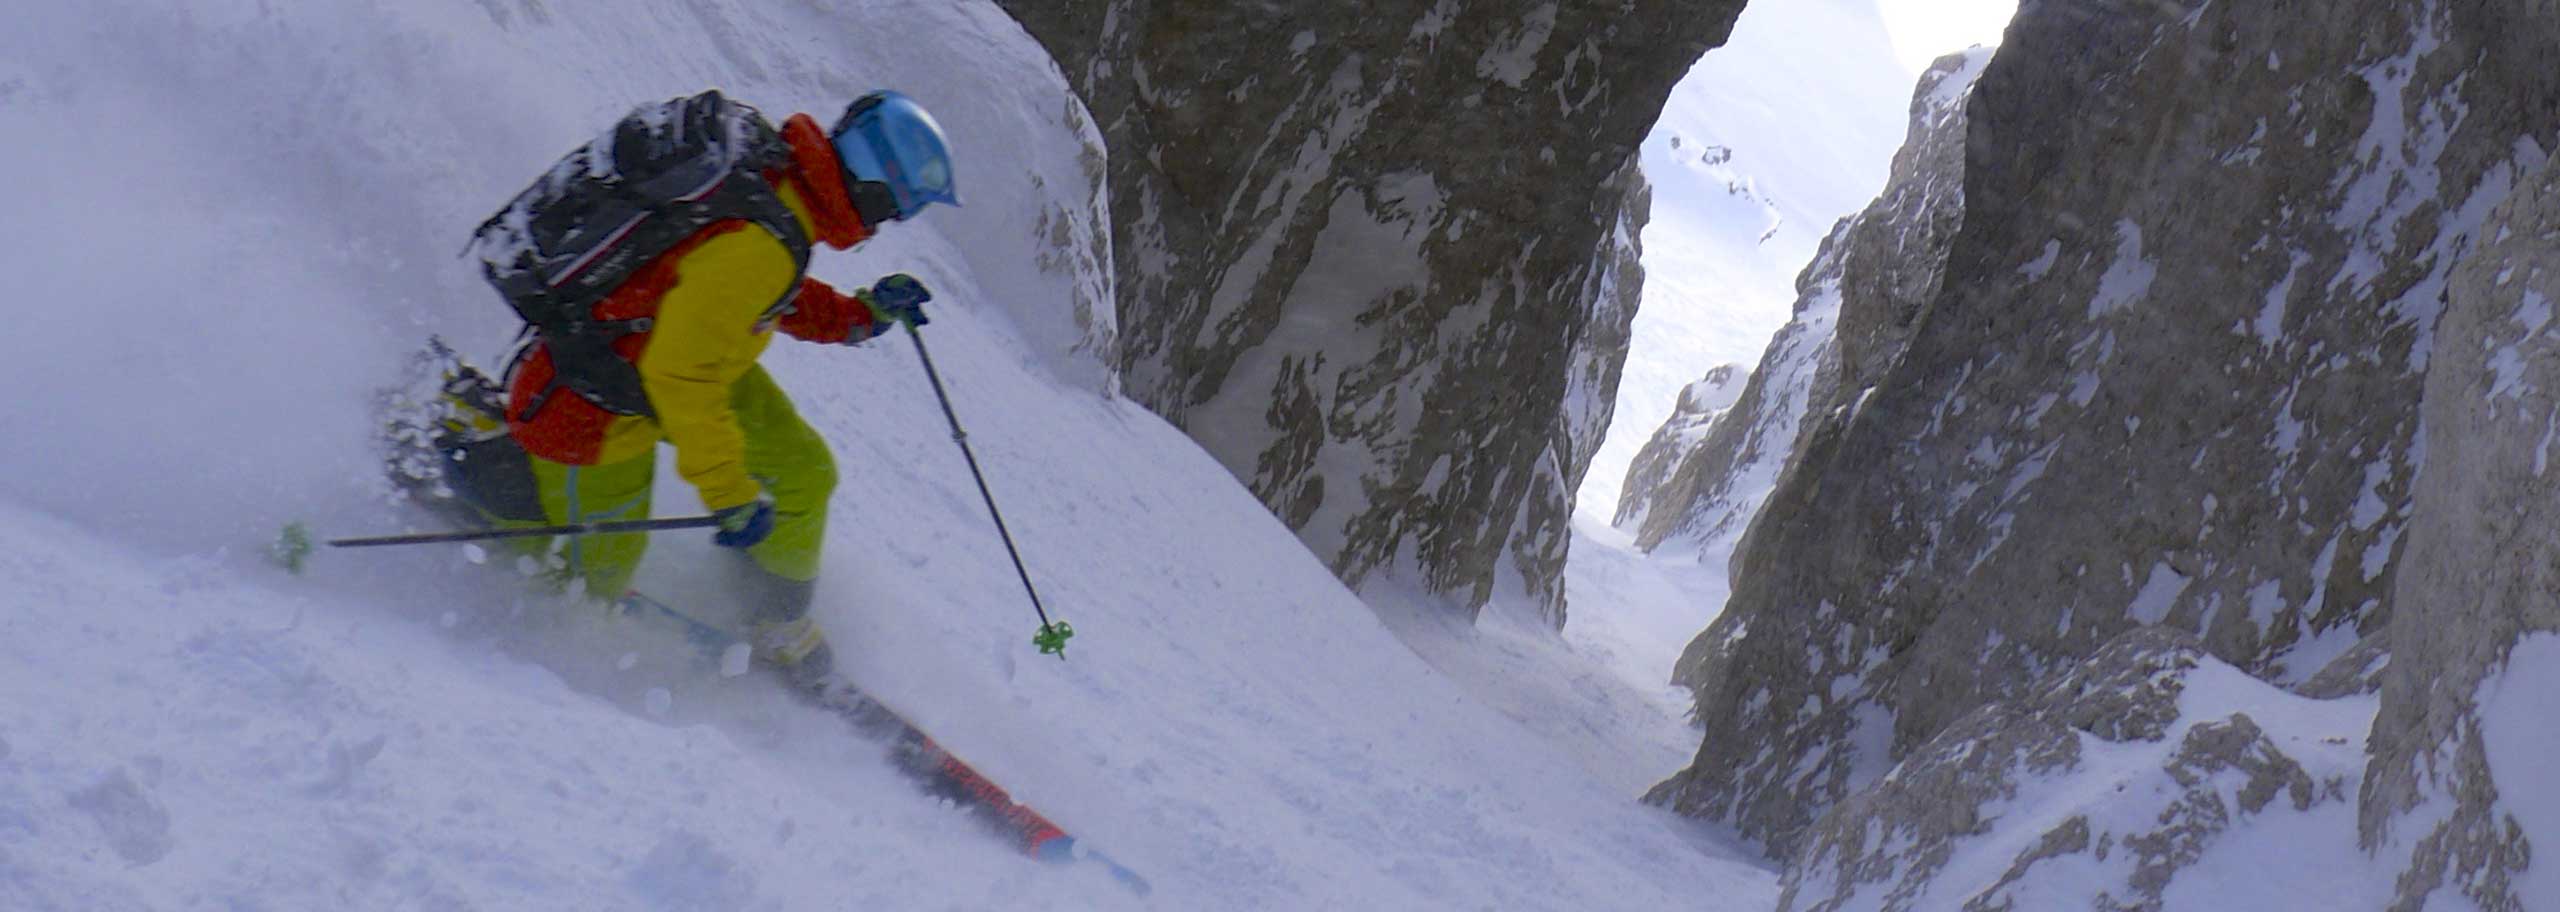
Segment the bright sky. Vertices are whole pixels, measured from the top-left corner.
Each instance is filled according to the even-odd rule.
[[[1998,45],[2002,31],[2014,14],[2017,0],[1876,0],[1884,26],[1890,34],[1897,57],[1904,67],[1916,73],[1940,55],[1977,44]]]

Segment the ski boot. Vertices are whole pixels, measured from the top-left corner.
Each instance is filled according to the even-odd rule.
[[[795,689],[825,699],[846,685],[834,671],[834,653],[810,611],[814,596],[814,582],[787,580],[743,561],[738,589],[746,596],[749,639],[754,663],[777,671]]]
[[[809,687],[833,672],[833,651],[813,619],[804,615],[795,619],[757,622],[750,627],[755,660],[780,671],[795,685]]]
[[[411,380],[402,387],[384,390],[377,397],[383,420],[382,446],[387,478],[412,500],[461,528],[483,527],[508,522],[539,523],[545,519],[528,455],[508,433],[505,390],[485,373],[466,362],[439,339],[430,339],[425,350],[412,359]]]

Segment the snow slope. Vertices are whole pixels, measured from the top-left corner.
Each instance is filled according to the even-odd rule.
[[[1421,661],[1186,437],[1108,391],[1094,352],[1109,326],[1074,310],[1094,292],[1089,136],[1035,46],[986,2],[823,2],[791,7],[666,0],[593,8],[529,2],[417,5],[307,2],[98,4],[13,10],[0,49],[0,170],[32,177],[0,216],[0,266],[17,279],[0,354],[0,748],[0,907],[13,909],[346,908],[508,909],[1105,908],[1139,904],[1100,875],[1035,868],[908,789],[831,719],[796,709],[762,684],[689,673],[604,619],[517,597],[455,547],[323,555],[303,579],[267,568],[256,547],[291,517],[336,534],[384,530],[365,400],[428,331],[487,356],[514,328],[498,302],[452,254],[470,227],[538,170],[631,104],[718,84],[772,112],[831,110],[864,87],[893,83],[930,103],[955,134],[968,206],[817,264],[818,275],[850,285],[891,269],[915,272],[942,294],[928,338],[1046,600],[1082,631],[1064,663],[1032,652],[1030,614],[911,355],[896,339],[851,351],[780,343],[765,359],[845,467],[818,609],[855,676],[999,782],[1155,880],[1154,908],[1647,908],[1769,905],[1775,878],[1593,771],[1593,765]],[[682,590],[714,556],[695,538],[667,536],[643,583]],[[673,485],[658,512],[695,506]]]
[[[759,732],[654,724],[569,689],[544,670],[391,613],[335,578],[288,586],[227,555],[157,558],[14,508],[0,516],[0,663],[0,907],[17,910],[457,908],[800,909],[913,905],[921,897],[1012,906],[1078,907],[1108,887],[1054,881],[934,804],[899,790],[875,751],[823,736],[820,720],[782,717],[780,700],[767,700]]]

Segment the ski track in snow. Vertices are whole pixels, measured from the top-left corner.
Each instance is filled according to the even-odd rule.
[[[186,908],[796,909],[819,908],[1609,908],[1768,907],[1775,876],[1689,823],[1631,799],[1677,739],[1658,701],[1592,682],[1486,691],[1417,659],[1472,642],[1522,642],[1520,668],[1564,668],[1580,654],[1502,625],[1399,640],[1198,447],[1143,409],[1099,395],[1058,328],[1078,276],[1035,269],[1033,224],[1082,198],[1056,76],[991,3],[908,0],[819,9],[655,0],[610,10],[502,2],[419,8],[301,1],[250,8],[115,2],[21,12],[26,26],[0,35],[0,168],[41,176],[0,219],[0,261],[24,281],[14,327],[0,342],[0,466],[0,882],[0,908],[45,911]],[[288,518],[331,534],[391,531],[368,446],[369,394],[430,331],[486,361],[515,328],[500,303],[452,253],[476,221],[627,106],[715,84],[779,116],[894,84],[928,101],[956,135],[969,202],[814,267],[848,288],[892,269],[916,273],[940,293],[928,339],[1044,599],[1081,630],[1063,663],[1031,651],[1032,617],[904,339],[844,351],[779,341],[764,361],[832,445],[842,471],[818,609],[854,676],[1017,796],[1155,881],[1142,903],[1093,870],[1039,868],[909,787],[833,718],[796,708],[768,686],[682,667],[645,635],[555,604],[525,600],[454,547],[322,554],[299,580],[266,567],[256,550]],[[642,585],[700,599],[709,547],[672,534],[656,545]],[[1591,739],[1555,712],[1620,708]],[[698,506],[670,479],[655,512],[673,516]]]

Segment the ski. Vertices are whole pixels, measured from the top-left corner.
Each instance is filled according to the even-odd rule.
[[[424,511],[433,523],[476,534],[489,528],[448,482],[447,470],[469,456],[469,449],[503,437],[501,396],[491,380],[437,340],[413,359],[404,384],[377,392],[378,432],[385,476],[399,500]],[[925,793],[962,807],[974,821],[1030,858],[1052,864],[1089,864],[1101,867],[1126,888],[1143,897],[1152,891],[1147,879],[1080,840],[976,770],[898,712],[847,687],[825,698],[791,688],[807,701],[840,717],[862,736],[886,748],[893,767]],[[705,620],[636,590],[610,603],[617,614],[677,634],[725,677],[746,673],[752,648],[741,632]],[[440,533],[394,537],[402,541],[439,539]]]
[[[1145,877],[1073,836],[1037,810],[1013,798],[1009,792],[944,747],[901,714],[866,694],[844,689],[825,699],[806,694],[808,701],[841,717],[858,733],[887,747],[893,766],[928,795],[947,800],[966,811],[981,826],[1027,856],[1051,864],[1087,863],[1102,867],[1119,883],[1142,897],[1152,892]],[[636,590],[624,594],[615,605],[621,615],[670,624],[708,660],[732,667],[747,643],[733,631],[702,620]]]

